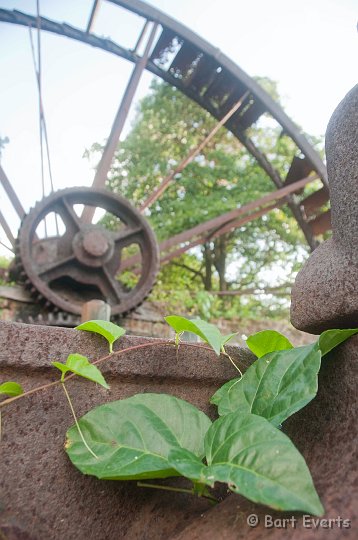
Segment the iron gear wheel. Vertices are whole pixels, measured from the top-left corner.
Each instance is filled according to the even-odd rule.
[[[17,246],[17,258],[20,262],[22,269],[17,268],[23,277],[25,273],[25,285],[38,301],[44,301],[46,307],[54,306],[54,311],[60,310],[77,315],[81,313],[83,303],[92,299],[101,299],[107,301],[111,306],[112,315],[123,315],[131,311],[141,304],[151,291],[159,268],[159,250],[155,235],[147,221],[125,198],[104,189],[77,187],[60,190],[53,193],[37,204],[24,219],[19,231]],[[97,223],[85,223],[81,220],[80,213],[85,205],[96,208]],[[140,255],[140,262],[130,274],[123,272],[123,261],[133,254]],[[42,231],[50,226],[50,235],[44,235]]]

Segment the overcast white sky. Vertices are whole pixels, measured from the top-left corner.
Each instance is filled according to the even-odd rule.
[[[323,134],[330,116],[337,104],[358,80],[358,63],[357,59],[358,39],[356,27],[358,11],[358,0],[184,0],[152,0],[151,4],[177,19],[219,48],[250,75],[268,76],[277,81],[289,116],[311,134]],[[48,129],[55,188],[91,184],[93,171],[87,161],[82,158],[83,153],[92,143],[106,138],[132,67],[128,62],[97,49],[48,33],[42,33],[43,95]],[[32,61],[28,29],[0,22],[0,62],[1,84],[0,115],[0,137],[8,136],[10,140],[3,153],[2,164],[26,210],[41,198],[40,168],[39,164],[37,91]],[[132,47],[142,22],[134,16],[118,19],[119,12],[116,6],[103,2],[94,31]],[[85,28],[93,0],[41,0],[41,12],[44,16]],[[34,13],[36,0],[0,0],[0,7]],[[16,235],[18,220],[4,193],[0,190],[1,208]],[[151,74],[145,74],[136,97],[144,96],[151,78]],[[0,229],[0,241],[7,243],[6,235]]]

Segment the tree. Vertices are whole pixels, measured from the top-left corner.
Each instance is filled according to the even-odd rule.
[[[283,273],[288,281],[307,252],[307,248],[301,231],[288,208],[284,207],[273,211],[229,233],[210,241],[170,263],[162,273],[169,288],[176,289],[180,286],[176,269],[180,268],[182,276],[190,276],[192,288],[196,291],[248,287],[264,287],[270,280],[268,271],[274,267],[276,274]],[[149,94],[140,102],[131,130],[125,140],[119,144],[109,178],[109,188],[130,199],[137,208],[160,183],[165,176],[187,155],[191,149],[199,144],[217,122],[212,116],[173,87],[153,80]],[[260,197],[274,189],[272,182],[234,136],[223,127],[215,137],[183,172],[175,177],[175,181],[151,208],[148,217],[160,241],[200,223]],[[250,136],[259,142],[262,149],[268,151],[275,167],[284,177],[297,150],[290,138],[280,135],[277,128],[264,121],[251,129]],[[258,81],[271,87],[271,92],[277,92],[274,83],[265,79]],[[102,148],[98,144],[93,146],[92,152]]]

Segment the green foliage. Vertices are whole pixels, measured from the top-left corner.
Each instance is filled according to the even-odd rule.
[[[260,357],[250,366],[241,379],[234,379],[224,384],[212,397],[210,403],[217,405],[219,414],[225,415],[235,411],[241,413],[254,413],[264,417],[277,426],[308,403],[315,397],[318,387],[318,374],[322,357],[334,348],[358,332],[358,328],[346,330],[330,330],[323,332],[315,343],[303,347],[293,348],[289,341],[282,335],[273,331],[263,331],[250,336],[247,341],[250,349]],[[273,352],[264,353],[271,350],[276,341],[277,349]],[[281,350],[284,346],[288,350]]]
[[[214,480],[208,478],[207,470],[208,468],[199,457],[188,450],[184,448],[175,448],[170,451],[168,459],[173,469],[183,476],[191,480],[196,483],[203,484],[207,484],[212,488],[214,484]]]
[[[0,255],[0,268],[3,269],[8,269],[12,260],[13,259],[3,255]]]
[[[337,346],[342,343],[350,337],[358,333],[358,329],[348,329],[338,330],[334,329],[332,330],[327,330],[321,334],[318,340],[318,346],[320,349],[323,357]]]
[[[67,372],[71,372],[82,377],[90,380],[99,384],[105,388],[110,389],[99,369],[95,365],[91,364],[87,358],[79,354],[70,354],[67,359],[65,364],[58,362],[51,362],[55,367],[61,371],[61,381],[63,381],[65,376]]]
[[[169,461],[177,472],[195,482],[212,486],[217,482],[227,483],[231,491],[241,494],[254,502],[267,505],[277,510],[299,510],[321,516],[324,511],[314,487],[311,476],[304,459],[287,436],[278,430],[262,417],[251,414],[239,415],[233,413],[215,421],[209,429],[205,437],[205,447],[207,466],[195,455],[184,449],[173,449],[169,455]]]
[[[314,344],[285,351],[280,350],[266,354],[254,362],[243,375],[242,379],[228,388],[226,393],[218,400],[218,411],[220,415],[225,415],[235,411],[240,414],[251,413],[264,417],[277,427],[290,416],[299,410],[315,397],[318,387],[318,374],[320,366],[321,355],[320,351],[316,350]],[[217,401],[218,395],[213,399]]]
[[[218,405],[219,412],[222,416],[211,425],[210,420],[193,406],[177,398],[160,394],[144,394],[98,407],[85,415],[78,423],[78,429],[72,426],[67,435],[66,449],[74,464],[84,473],[107,479],[147,479],[183,475],[194,483],[193,492],[206,496],[205,485],[212,487],[217,481],[227,483],[229,489],[245,496],[254,502],[267,505],[278,510],[298,510],[322,516],[323,510],[304,459],[286,435],[276,428],[288,417],[302,408],[316,395],[321,356],[358,331],[330,331],[323,334],[316,343],[294,349],[288,339],[276,332],[268,331],[257,333],[247,341],[259,357],[240,379],[229,381],[214,394],[211,402]],[[179,336],[184,330],[196,334],[219,354],[232,335],[223,337],[214,326],[199,319],[191,321],[182,317],[170,316],[165,318]],[[84,436],[96,453],[89,452]],[[202,443],[205,434],[204,449]],[[204,456],[207,464],[202,461]]]
[[[178,316],[169,316],[165,318],[166,322],[175,330],[176,336],[176,341],[178,341],[179,336],[186,331],[194,334],[201,338],[202,340],[210,345],[218,356],[223,351],[224,345],[234,337],[236,333],[225,336],[222,336],[218,328],[214,325],[200,319],[196,319],[188,320],[187,318]]]
[[[235,332],[222,337],[222,344],[221,342],[222,348],[230,341],[236,336],[238,335],[238,332]]]
[[[244,496],[256,503],[265,504],[277,510],[299,510],[317,515],[322,515],[324,511],[314,487],[311,476],[304,459],[287,436],[275,428],[264,418],[252,414],[240,415],[233,413],[215,421],[209,430],[205,438],[206,457],[209,468],[207,474],[211,481],[226,482],[231,490]]]
[[[213,348],[217,355],[220,355],[221,345],[221,335],[216,326],[199,319],[195,320],[189,320],[184,317],[176,316],[165,317],[166,322],[175,330],[177,340],[182,333],[186,331],[194,334],[201,338],[205,342],[209,344]]]
[[[19,383],[9,381],[9,382],[2,383],[0,386],[0,394],[6,395],[12,397],[20,395],[24,393],[24,391],[22,387]]]
[[[289,349],[293,348],[293,346],[288,339],[279,332],[272,330],[265,330],[256,333],[252,335],[247,339],[246,343],[250,350],[259,358],[271,352],[276,351]]]
[[[101,335],[108,341],[109,345],[109,351],[113,353],[113,343],[125,334],[125,329],[113,323],[107,321],[97,320],[92,320],[81,324],[74,329],[81,330],[96,333]]]
[[[210,403],[214,405],[218,406],[222,399],[228,399],[227,396],[231,391],[234,386],[243,378],[241,377],[237,377],[239,378],[232,379],[228,381],[217,390],[210,399]]]
[[[5,285],[9,286],[10,284],[7,270],[9,269],[11,262],[14,259],[6,256],[0,256],[0,285]]]
[[[67,433],[66,450],[72,462],[82,473],[108,480],[137,480],[161,478],[182,475],[193,482],[193,488],[179,490],[210,498],[209,488],[217,482],[226,483],[229,489],[246,497],[256,503],[267,505],[277,510],[303,511],[322,516],[323,510],[304,459],[286,435],[277,428],[283,421],[306,405],[316,395],[321,357],[351,336],[358,333],[358,329],[325,331],[315,343],[295,349],[283,335],[271,331],[259,332],[247,340],[259,357],[248,369],[242,377],[229,381],[216,392],[210,401],[218,406],[220,417],[213,424],[205,414],[186,401],[164,394],[140,394],[96,407],[78,420],[64,382],[65,374],[69,371],[109,388],[99,369],[79,354],[70,354],[65,364],[52,362],[62,372],[61,383],[75,421]],[[173,316],[165,318],[179,336],[182,331],[193,332],[212,347],[216,353],[225,352],[224,345],[235,335],[224,336],[212,325],[200,319],[190,321],[182,317]],[[0,409],[9,402],[53,385],[53,383],[23,393],[21,386],[13,382],[5,382],[0,387],[0,393],[11,396],[0,404]],[[92,329],[110,339],[118,339],[120,331],[113,333],[104,321],[93,321]],[[149,484],[139,485],[176,491],[174,487]]]
[[[75,426],[69,429],[67,435],[66,450],[73,464],[85,474],[90,474],[103,479],[140,479],[163,478],[177,474],[168,461],[169,452],[175,448],[186,448],[202,459],[204,455],[204,436],[211,424],[208,417],[189,403],[169,395],[159,394],[139,394],[127,399],[106,404],[95,408],[78,421],[84,436],[99,457],[99,461],[89,455]]]

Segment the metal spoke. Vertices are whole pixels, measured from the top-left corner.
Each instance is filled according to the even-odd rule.
[[[78,217],[71,204],[69,204],[66,198],[62,197],[57,203],[58,207],[58,212],[62,218],[66,228],[69,226],[74,233],[80,231],[82,227],[81,219]]]
[[[101,284],[105,290],[105,295],[109,297],[114,305],[119,303],[128,296],[121,288],[121,284],[114,278],[104,265],[102,269],[103,273],[103,279],[101,280]]]
[[[113,239],[117,247],[124,247],[129,245],[133,243],[139,243],[139,235],[142,231],[142,226],[136,226],[134,227],[128,227],[118,232],[113,234]]]
[[[113,123],[112,128],[105,147],[94,178],[92,187],[104,187],[107,177],[120,136],[129,112],[130,107],[138,86],[143,72],[146,68],[151,49],[157,32],[158,22],[153,22],[152,28],[142,57],[138,58],[128,83]],[[82,216],[83,221],[87,223],[93,220],[93,210],[85,206]]]
[[[40,276],[43,281],[48,282],[61,277],[65,275],[70,267],[70,265],[75,259],[73,254],[63,259],[55,261],[47,265],[43,268],[38,271],[38,275]]]

